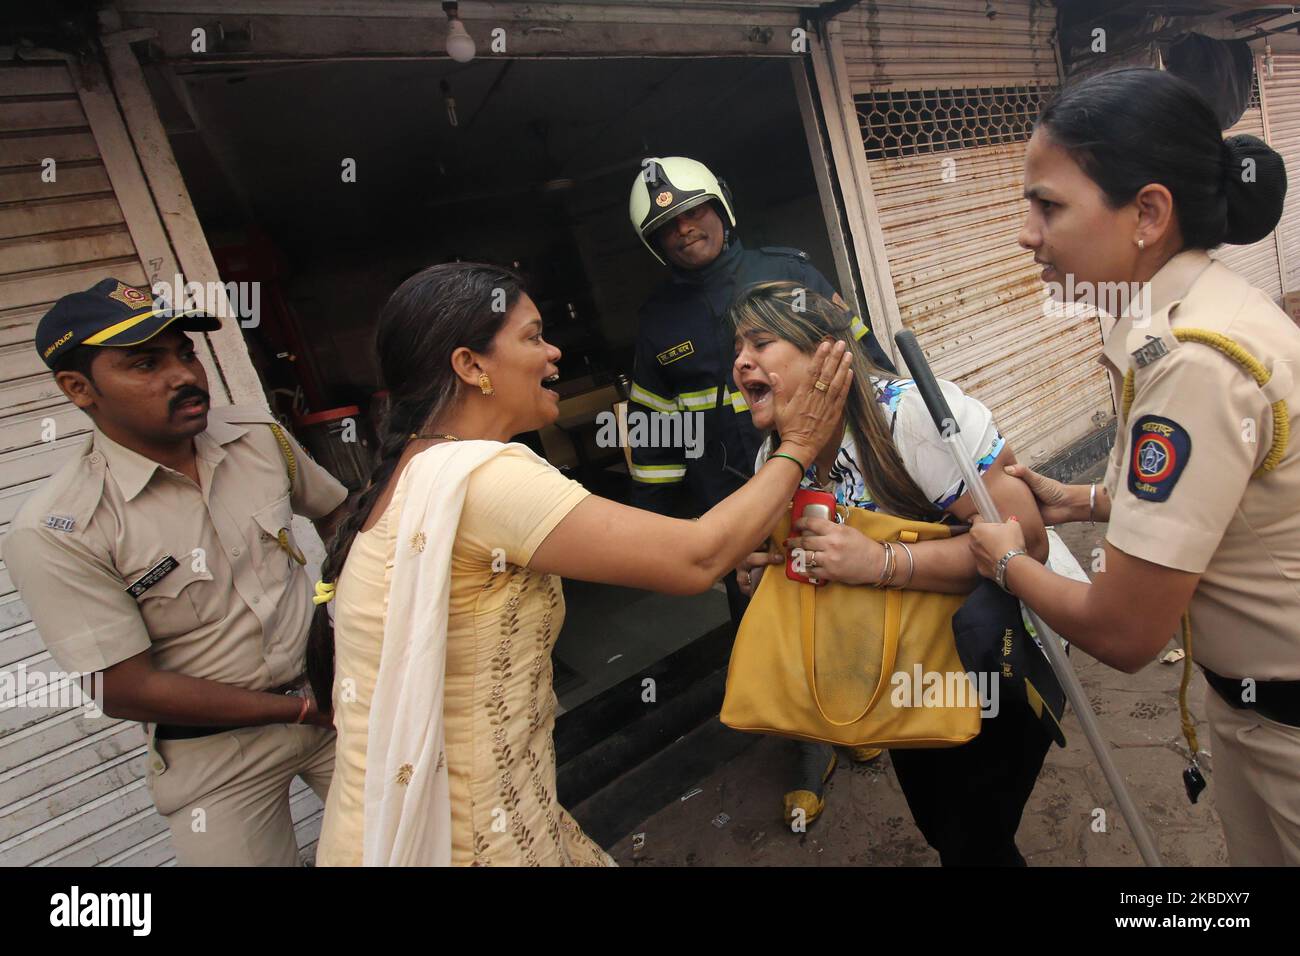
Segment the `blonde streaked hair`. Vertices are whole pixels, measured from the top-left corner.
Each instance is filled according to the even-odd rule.
[[[857,449],[857,464],[873,499],[883,511],[905,518],[935,520],[942,514],[917,485],[904,466],[895,444],[871,376],[888,379],[897,377],[873,364],[860,340],[855,338],[851,311],[793,281],[772,281],[751,285],[740,294],[728,311],[728,319],[736,336],[765,332],[796,347],[810,357],[825,338],[845,341],[852,356],[853,381],[846,403],[847,424]]]

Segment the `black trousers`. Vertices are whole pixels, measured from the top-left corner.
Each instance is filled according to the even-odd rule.
[[[1035,784],[1051,741],[1026,703],[1005,700],[998,716],[982,720],[980,733],[973,741],[955,748],[891,750],[891,762],[916,823],[930,846],[939,852],[942,866],[1026,866],[1014,840],[1025,806]]]

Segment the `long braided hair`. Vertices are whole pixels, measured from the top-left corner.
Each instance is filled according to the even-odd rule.
[[[516,272],[495,265],[457,262],[431,266],[411,276],[396,289],[380,313],[376,337],[377,360],[390,397],[388,411],[380,429],[379,455],[366,489],[357,499],[329,543],[321,571],[323,582],[337,582],[356,536],[394,472],[409,440],[451,409],[457,399],[460,380],[451,367],[451,354],[461,346],[483,354],[488,354],[508,312],[523,294],[523,280]],[[335,655],[334,635],[327,604],[320,604],[313,614],[306,654],[306,670],[315,699],[322,703],[332,699]]]

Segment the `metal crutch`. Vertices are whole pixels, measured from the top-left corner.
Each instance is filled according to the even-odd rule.
[[[1098,763],[1129,827],[1145,864],[1151,866],[1163,866],[1153,839],[1113,761],[1091,706],[1075,673],[1061,647],[1060,639],[1027,604],[1026,610],[1040,638],[1043,649],[1075,712]],[[1001,522],[1001,517],[974,464],[966,453],[958,437],[960,430],[912,331],[903,330],[893,337],[937,428],[960,471],[981,516],[988,522]]]

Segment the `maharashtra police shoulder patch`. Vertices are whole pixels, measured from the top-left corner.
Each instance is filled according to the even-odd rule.
[[[1136,498],[1152,501],[1163,501],[1168,498],[1190,457],[1191,439],[1186,429],[1173,420],[1159,416],[1141,416],[1136,420],[1132,430],[1131,457],[1128,479],[1128,489]]]

